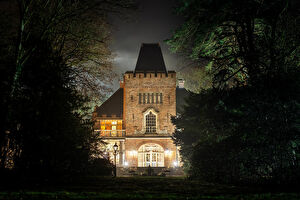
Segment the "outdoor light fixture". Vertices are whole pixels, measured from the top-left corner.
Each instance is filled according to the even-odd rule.
[[[166,155],[170,155],[171,153],[171,151],[167,148],[166,147],[165,153]]]
[[[118,149],[118,146],[115,142],[115,145],[113,146],[115,153]]]
[[[118,145],[115,143],[114,147],[113,145],[114,153],[114,162],[115,166],[114,167],[114,177],[116,177],[116,154],[117,156]]]
[[[178,166],[178,162],[176,161],[174,161],[173,164],[176,168]]]

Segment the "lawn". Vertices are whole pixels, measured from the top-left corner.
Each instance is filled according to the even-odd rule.
[[[278,191],[256,188],[215,185],[192,180],[188,180],[184,178],[149,177],[115,178],[91,177],[68,181],[53,182],[41,185],[17,184],[8,186],[0,189],[0,199],[10,200],[11,199],[20,199],[24,200],[31,199],[37,200],[44,199],[170,199],[174,200],[181,199],[195,199],[210,200],[214,199],[243,200],[272,200],[293,200],[300,199],[300,194],[292,191]]]

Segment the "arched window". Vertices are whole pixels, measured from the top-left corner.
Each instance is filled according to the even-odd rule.
[[[147,166],[156,167],[164,167],[164,150],[160,145],[152,143],[148,143],[143,145],[138,149],[138,167],[149,167]]]
[[[146,129],[146,133],[156,133],[156,115],[154,115],[151,111],[146,115],[145,119]]]

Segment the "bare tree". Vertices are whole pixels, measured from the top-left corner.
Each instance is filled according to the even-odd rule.
[[[13,50],[4,53],[12,54],[15,69],[12,72],[12,78],[9,84],[10,89],[6,100],[8,107],[5,122],[4,130],[1,130],[1,144],[7,134],[5,132],[10,132],[15,129],[18,123],[12,120],[14,117],[14,111],[13,102],[24,87],[21,83],[21,77],[27,63],[38,49],[38,44],[31,41],[46,41],[51,45],[51,49],[72,69],[72,74],[74,82],[80,92],[98,99],[102,97],[109,89],[108,84],[112,80],[113,76],[111,61],[112,56],[108,47],[110,40],[110,28],[107,22],[107,14],[112,12],[121,13],[130,8],[134,8],[135,4],[133,1],[113,0],[4,0],[0,2],[0,12],[4,15],[10,16],[6,25],[12,23],[11,27],[6,26],[4,31],[11,39],[9,46]],[[3,164],[6,155],[4,146],[7,142],[4,142],[1,148],[1,155],[0,162]],[[1,38],[1,46],[6,39]]]

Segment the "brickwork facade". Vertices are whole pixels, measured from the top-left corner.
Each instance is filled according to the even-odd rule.
[[[159,73],[156,75],[153,73],[139,73],[135,74],[135,76],[133,72],[127,72],[124,76],[124,101],[125,105],[124,112],[124,120],[126,123],[126,131],[128,136],[139,134],[143,134],[146,132],[145,127],[145,114],[147,110],[153,110],[157,116],[157,127],[156,134],[170,134],[174,132],[174,127],[171,122],[170,118],[176,114],[176,72],[171,72],[167,75],[164,73]]]

